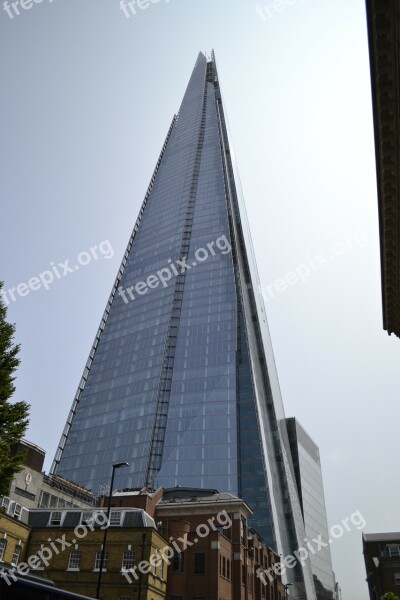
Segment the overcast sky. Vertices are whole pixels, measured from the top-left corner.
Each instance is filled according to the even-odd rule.
[[[17,340],[23,344],[15,398],[31,403],[31,423],[27,438],[46,449],[49,468],[85,363],[132,228],[173,115],[177,111],[199,50],[215,52],[244,192],[287,416],[296,416],[321,449],[329,524],[333,525],[361,510],[368,532],[399,530],[400,485],[397,452],[400,376],[400,341],[382,330],[378,226],[368,54],[364,0],[285,0],[280,4],[266,0],[258,14],[254,0],[162,0],[126,17],[117,0],[44,0],[19,13],[0,11],[2,93],[0,99],[2,150],[0,169],[3,193],[0,233],[1,278],[8,290],[63,262],[48,289],[41,288],[10,300],[8,318],[17,324]],[[365,600],[367,593],[360,532],[355,527],[332,545],[334,567],[345,600]],[[63,276],[66,259],[73,265],[87,260],[89,248],[108,240],[98,258]],[[294,283],[288,283],[290,271],[304,274]]]

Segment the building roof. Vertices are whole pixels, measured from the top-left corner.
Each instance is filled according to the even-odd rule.
[[[57,528],[73,528],[80,524],[82,513],[93,513],[106,512],[106,508],[80,509],[53,509],[30,509],[28,523],[33,528],[42,528],[46,527]],[[156,529],[155,520],[142,509],[138,508],[117,507],[119,508],[112,508],[112,513],[117,512],[124,512],[125,516],[121,525],[116,525],[116,527],[131,528],[138,528],[147,527]],[[62,513],[61,526],[49,525],[51,514],[55,512]],[[97,527],[96,521],[93,526]]]
[[[119,490],[114,490],[112,494],[113,497],[138,496],[146,495],[152,499],[158,491],[151,488],[143,487],[145,488],[131,488]]]
[[[25,439],[21,439],[19,443],[24,446],[26,446],[26,447],[36,451],[44,455],[46,454],[46,451],[44,449],[37,445]]]
[[[363,532],[363,538],[364,542],[393,542],[400,541],[400,532],[389,532],[385,533],[373,533],[368,534]]]
[[[197,506],[205,507],[210,506],[214,506],[217,504],[236,504],[245,507],[249,514],[253,514],[253,512],[244,500],[229,493],[221,493],[215,490],[199,490],[195,488],[182,488],[186,490],[186,494],[181,496],[164,494],[164,496],[157,505],[157,510],[169,507],[188,506],[192,507]]]

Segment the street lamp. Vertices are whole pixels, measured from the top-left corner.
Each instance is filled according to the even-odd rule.
[[[108,503],[106,517],[106,526],[104,530],[104,534],[102,551],[101,555],[100,568],[98,578],[97,588],[96,595],[96,599],[100,599],[100,589],[104,562],[106,545],[107,535],[109,524],[110,513],[111,507],[111,499],[113,490],[115,471],[116,469],[129,466],[129,463],[125,462],[121,462],[112,465],[112,473]]]
[[[288,590],[289,586],[293,585],[291,584],[293,583],[288,583],[286,584],[285,585],[285,600],[288,600]]]

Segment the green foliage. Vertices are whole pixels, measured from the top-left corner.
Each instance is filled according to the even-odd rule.
[[[400,598],[392,592],[386,592],[381,598],[381,600],[400,600]]]
[[[20,346],[15,344],[13,340],[16,327],[6,321],[7,312],[1,292],[4,283],[0,282],[0,496],[8,493],[10,483],[15,473],[22,469],[23,452],[12,457],[12,447],[20,441],[26,431],[29,421],[29,405],[23,401],[11,403],[10,399],[15,391],[15,378],[14,373],[21,362],[18,357]]]

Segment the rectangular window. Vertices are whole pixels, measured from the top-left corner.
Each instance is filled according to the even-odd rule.
[[[81,524],[86,525],[91,525],[94,519],[93,518],[93,513],[91,512],[86,512],[86,511],[82,513],[81,520]]]
[[[174,572],[183,572],[183,565],[184,557],[182,552],[179,552],[175,551],[174,554],[172,566]]]
[[[80,567],[81,553],[78,549],[73,549],[70,554],[68,566],[68,570],[79,570]]]
[[[119,511],[112,511],[110,515],[110,525],[113,526],[119,526],[121,525],[121,521],[122,513]]]
[[[246,546],[246,524],[245,519],[241,518],[241,541],[242,545]]]
[[[4,560],[4,556],[7,544],[7,540],[4,538],[3,537],[0,541],[0,561],[3,562]]]
[[[15,547],[11,563],[12,565],[17,566],[19,562],[20,555],[22,550],[22,546],[19,544],[18,543]]]
[[[122,568],[123,570],[132,569],[134,565],[135,555],[133,550],[127,550],[123,552],[122,564]]]
[[[205,572],[205,553],[195,553],[194,564],[194,573],[197,574],[204,574]]]
[[[8,497],[3,497],[1,500],[1,507],[5,509],[7,511],[9,507],[10,502],[10,498]]]
[[[62,514],[61,512],[52,512],[50,518],[50,523],[48,523],[52,526],[61,526]]]
[[[49,506],[50,498],[49,493],[45,492],[42,492],[41,499],[39,504],[39,508],[43,507],[47,507]]]
[[[95,570],[98,571],[100,570],[102,555],[103,550],[99,550],[96,554],[95,563]],[[108,552],[105,552],[104,554],[103,567],[102,571],[106,571],[107,567],[108,557]]]
[[[400,557],[400,546],[398,545],[393,545],[389,546],[389,556],[390,558],[395,557]]]
[[[395,573],[394,576],[395,580],[395,584],[396,586],[400,586],[400,573]]]
[[[14,507],[14,511],[13,515],[16,519],[20,519],[22,511],[22,505],[16,503]]]

